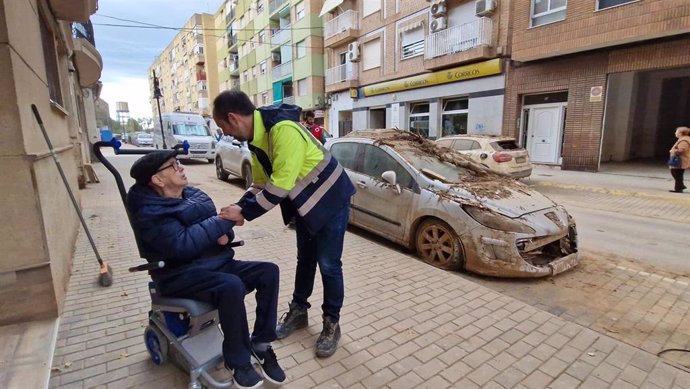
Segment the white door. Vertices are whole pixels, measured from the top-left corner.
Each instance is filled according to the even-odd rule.
[[[559,163],[559,157],[560,143],[562,131],[563,119],[562,115],[564,105],[555,105],[533,106],[528,108],[527,137],[527,148],[532,162],[554,164]]]

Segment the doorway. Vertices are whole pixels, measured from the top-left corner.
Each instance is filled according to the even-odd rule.
[[[386,128],[386,107],[380,108],[371,108],[369,111],[369,129],[382,129]]]
[[[557,103],[545,104],[525,105],[523,109],[523,132],[522,143],[528,151],[531,161],[536,163],[551,164],[561,164],[562,141],[567,105],[566,101]]]

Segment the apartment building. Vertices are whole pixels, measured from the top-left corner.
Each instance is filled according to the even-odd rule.
[[[225,2],[216,13],[216,24],[223,23],[226,30],[223,38],[218,40],[219,69],[221,89],[238,88],[246,93],[257,106],[285,103],[297,104],[305,110],[310,109],[321,110],[325,109],[324,88],[323,25],[318,15],[323,2],[315,0],[238,0]]]
[[[198,113],[205,116],[211,116],[210,102],[219,92],[216,41],[223,31],[215,31],[215,15],[205,14],[194,14],[187,22],[149,68],[149,78],[150,90],[153,91],[153,70],[159,79],[159,85],[162,95],[160,102],[161,112],[181,111]],[[158,117],[157,101],[152,97],[151,102],[153,117]]]
[[[3,184],[3,205],[0,209],[0,246],[4,249],[0,261],[0,324],[5,324],[57,317],[61,311],[71,270],[73,251],[79,227],[79,220],[31,109],[32,103],[37,106],[65,175],[79,202],[79,188],[86,184],[86,170],[89,165],[89,137],[97,133],[93,108],[100,89],[99,80],[103,66],[95,41],[89,18],[97,10],[97,0],[25,0],[21,1],[0,1],[0,105],[0,158],[0,179]]]
[[[417,132],[429,138],[465,133],[500,134],[503,113],[505,78],[503,70],[508,46],[509,1],[483,0],[436,0],[431,2],[424,0],[336,0],[325,2],[320,14],[325,18],[324,37],[327,58],[326,89],[330,106],[328,127],[334,135],[343,135],[353,129],[396,127]]]
[[[663,164],[675,139],[673,134],[676,127],[690,124],[690,2],[685,0],[513,0],[512,27],[512,61],[507,73],[507,86],[504,125],[504,132],[517,136],[528,149],[533,162],[558,165],[565,169],[597,171],[601,163],[645,158]]]

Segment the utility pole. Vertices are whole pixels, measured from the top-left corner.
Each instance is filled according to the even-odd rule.
[[[154,87],[153,94],[154,97],[157,101],[158,113],[161,130],[162,142],[163,149],[167,148],[165,140],[165,130],[164,132],[162,117],[160,105],[160,99],[162,96],[159,85],[159,81],[156,75],[155,70],[153,70],[153,89]]]

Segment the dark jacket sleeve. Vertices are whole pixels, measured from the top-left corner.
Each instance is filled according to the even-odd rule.
[[[139,218],[140,234],[141,241],[161,253],[166,253],[165,259],[176,262],[196,259],[202,257],[205,251],[218,245],[217,239],[231,230],[235,223],[216,216],[210,217],[190,226],[186,226],[172,216],[143,215]]]

